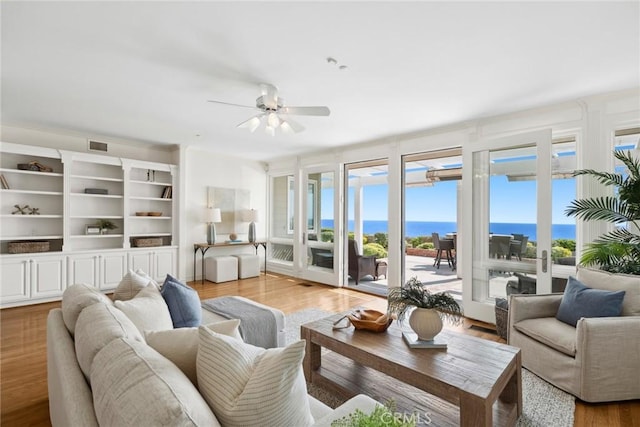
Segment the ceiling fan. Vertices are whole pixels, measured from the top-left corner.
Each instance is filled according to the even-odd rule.
[[[295,133],[303,131],[304,127],[291,119],[288,115],[329,116],[330,112],[329,108],[325,106],[286,106],[283,99],[278,96],[277,88],[270,84],[261,83],[261,96],[257,98],[255,106],[250,106],[220,101],[214,100],[207,100],[209,102],[239,107],[255,109],[261,111],[256,115],[236,126],[240,128],[247,128],[253,133],[264,121],[265,125],[265,132],[271,136],[275,135],[276,129],[280,128],[285,133]]]

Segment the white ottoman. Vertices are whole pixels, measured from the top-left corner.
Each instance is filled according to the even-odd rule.
[[[235,280],[238,280],[238,259],[233,256],[216,256],[212,257],[207,257],[204,259],[205,265],[205,279],[216,283]]]
[[[260,275],[259,264],[260,259],[258,255],[248,254],[240,254],[238,255],[234,255],[238,261],[238,275],[240,279],[255,277]]]

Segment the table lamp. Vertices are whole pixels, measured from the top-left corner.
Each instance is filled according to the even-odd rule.
[[[207,243],[211,245],[215,244],[216,234],[215,223],[221,223],[221,210],[218,208],[208,208],[206,213],[207,227]]]
[[[252,243],[256,242],[256,235],[255,222],[259,221],[258,211],[254,209],[252,209],[248,211],[246,216],[246,220],[250,222],[248,232],[248,241]]]

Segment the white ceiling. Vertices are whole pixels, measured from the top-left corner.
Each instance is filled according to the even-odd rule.
[[[341,2],[25,2],[2,1],[2,122],[7,125],[63,129],[162,144],[194,144],[216,151],[262,160],[391,136],[616,90],[640,87],[640,2]],[[234,127],[254,114],[251,110],[207,103],[208,98],[252,106],[260,93],[259,82],[275,84],[288,105],[327,105],[331,110],[330,117],[295,117],[307,129],[299,134],[269,136],[260,131],[253,133]],[[330,56],[349,68],[342,70],[325,60]]]

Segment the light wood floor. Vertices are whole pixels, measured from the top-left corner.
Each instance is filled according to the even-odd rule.
[[[49,426],[46,371],[46,317],[49,310],[61,306],[59,302],[0,310],[0,410],[0,426]],[[277,308],[287,313],[314,307],[334,312],[344,311],[356,306],[364,306],[382,311],[386,311],[386,299],[350,290],[334,288],[274,274],[269,274],[262,277],[219,284],[194,282],[190,283],[198,292],[202,299],[225,295],[240,295]],[[586,404],[578,401],[576,405],[575,426],[618,426],[623,427],[640,426],[640,402],[636,401],[617,404]],[[500,338],[484,329],[482,324],[467,320],[464,325],[454,328],[461,332],[500,342]]]

